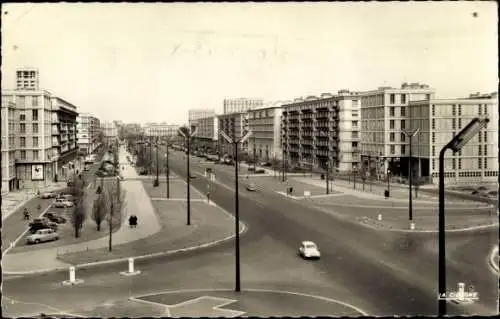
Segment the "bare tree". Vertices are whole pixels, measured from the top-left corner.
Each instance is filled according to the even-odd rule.
[[[72,183],[69,189],[69,193],[74,197],[74,205],[72,209],[71,219],[72,225],[75,231],[75,236],[77,239],[80,235],[80,231],[82,227],[83,223],[85,219],[85,207],[84,200],[85,192],[84,188],[85,182],[81,175],[72,174]]]
[[[97,227],[97,231],[100,231],[101,227],[101,224],[104,220],[106,216],[106,204],[107,206],[105,194],[101,192],[102,193],[99,193],[97,198],[94,200],[92,213],[92,217],[95,222]]]
[[[122,216],[122,209],[125,198],[125,192],[121,188],[121,184],[119,179],[113,179],[104,185],[103,193],[105,196],[104,202],[106,203],[105,208],[109,229],[109,243],[108,248],[110,252],[112,249],[112,234],[114,225],[121,224]]]

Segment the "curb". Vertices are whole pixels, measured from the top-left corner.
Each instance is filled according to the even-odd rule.
[[[492,250],[490,254],[489,253],[488,263],[490,267],[490,270],[496,275],[498,275],[500,271],[499,272],[499,267],[495,261],[495,255],[499,256],[498,255],[499,251],[499,247],[497,244]]]
[[[438,233],[438,230],[414,230],[398,228],[389,229],[375,226],[377,224],[368,224],[365,219],[361,218],[356,220],[362,220],[358,223],[368,228],[373,229],[379,231],[398,232],[411,233]],[[496,224],[482,225],[469,227],[454,229],[445,229],[445,233],[460,232],[464,232],[480,230],[485,229],[498,227],[500,223],[494,223]]]

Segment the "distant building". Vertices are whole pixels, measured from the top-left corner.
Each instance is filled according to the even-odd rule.
[[[248,151],[251,159],[254,159],[258,161],[265,161],[282,160],[281,129],[282,105],[289,102],[278,101],[267,103],[263,108],[253,109],[248,111],[248,125],[252,133],[248,141]]]
[[[101,133],[101,129],[100,120],[91,114],[89,113],[80,113],[77,119],[77,133],[79,152],[80,154],[85,155],[94,153],[101,144],[102,142],[100,139]]]
[[[218,127],[219,131],[223,131],[227,135],[234,140],[240,140],[243,136],[244,132],[249,129],[248,122],[248,113],[244,112],[245,113],[232,113],[228,114],[218,115]],[[218,139],[219,143],[219,151],[222,155],[226,154],[232,156],[234,152],[233,149],[233,145],[229,144],[223,137],[219,135]],[[247,152],[248,148],[248,140],[244,143],[240,143],[240,152]]]
[[[194,138],[196,145],[197,146],[206,150],[213,151],[217,150],[218,132],[219,124],[217,116],[210,116],[212,117],[202,118],[197,120],[197,129],[196,134]]]
[[[16,90],[32,90],[39,91],[39,74],[38,69],[32,68],[18,68],[16,71]]]
[[[190,126],[195,125],[199,119],[207,118],[215,116],[215,110],[213,109],[190,109],[188,112],[188,122]]]
[[[13,102],[6,99],[2,96],[0,120],[1,134],[1,178],[2,176],[1,194],[3,194],[18,188],[16,177],[15,163],[16,143],[16,120],[15,116],[16,114],[15,105]]]
[[[237,99],[224,99],[223,104],[223,114],[239,113],[243,113],[249,110],[258,108],[263,107],[263,99],[235,98]]]
[[[104,142],[107,144],[114,143],[118,137],[118,128],[115,122],[113,121],[104,121],[106,122],[101,122],[101,129],[103,134]]]
[[[447,184],[475,184],[485,182],[498,182],[498,101],[496,93],[485,95],[473,95],[467,98],[449,99],[434,99],[409,102],[409,131],[419,129],[420,138],[415,138],[412,144],[412,166],[413,176],[429,178],[432,183],[438,183],[439,165],[439,151],[475,117],[482,118],[486,117],[490,120],[487,126],[478,132],[459,152],[455,153],[448,151],[445,158],[445,179]]]
[[[177,130],[178,132],[179,125],[163,123],[147,123],[144,128],[145,136],[149,138],[153,137],[154,138],[158,137],[159,138],[163,138],[176,137],[178,134]]]
[[[380,87],[376,90],[361,92],[361,165],[357,168],[360,174],[365,174],[372,178],[384,178],[389,168],[391,175],[408,176],[409,148],[409,140],[404,131],[410,132],[408,104],[412,101],[431,100],[435,95],[435,90],[427,85],[418,83],[407,84],[403,83],[400,88],[386,87]],[[412,140],[416,145],[422,141],[423,136],[419,132]]]
[[[77,140],[77,122],[76,120],[78,115],[76,106],[59,97],[52,97],[52,125],[51,129],[52,139],[52,152],[54,157],[53,159],[55,163],[55,171],[60,179],[67,178],[70,173],[74,168],[74,162],[77,156],[78,145]]]

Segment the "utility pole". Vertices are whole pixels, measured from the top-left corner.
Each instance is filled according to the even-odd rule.
[[[223,131],[219,131],[220,135],[229,143],[233,145],[235,164],[235,292],[241,292],[240,257],[239,224],[239,183],[238,160],[238,147],[240,143],[243,144],[248,138],[252,134],[252,130],[248,130],[238,141],[233,139],[228,136]]]
[[[190,215],[191,211],[190,198],[190,182],[191,178],[190,171],[190,156],[191,138],[196,134],[197,130],[197,128],[193,126],[189,128],[185,128],[185,132],[180,128],[179,127],[178,131],[181,135],[185,137],[187,146],[187,201],[187,225],[191,225],[191,219]]]
[[[330,192],[329,191],[329,178],[330,178],[329,174],[330,168],[330,163],[328,158],[326,166],[326,193],[328,196]]]
[[[169,144],[167,141],[166,154],[166,196],[168,200],[170,197],[170,193],[169,180],[170,176],[169,163]]]
[[[410,133],[404,130],[403,131],[405,135],[409,138],[409,162],[408,166],[409,168],[408,173],[409,177],[409,217],[410,223],[413,219],[412,202],[412,149],[412,138],[419,132],[419,128],[417,128],[414,132]]]

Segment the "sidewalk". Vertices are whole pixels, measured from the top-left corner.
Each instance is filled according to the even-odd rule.
[[[124,207],[127,217],[123,220],[122,225],[113,235],[113,245],[117,245],[141,239],[152,235],[161,230],[154,208],[145,191],[140,181],[125,181],[122,183],[126,198]],[[105,237],[95,240],[67,246],[36,250],[27,252],[6,254],[2,261],[3,273],[26,273],[35,271],[48,270],[63,267],[67,267],[70,265],[57,260],[58,255],[71,252],[78,252],[105,247],[108,245],[108,238]],[[141,222],[141,226],[135,229],[131,229],[126,225],[128,222],[128,214],[135,213]],[[127,164],[124,164],[123,177],[136,178],[137,176],[135,169]],[[123,146],[120,150],[120,162],[126,162],[126,155]]]
[[[18,191],[13,191],[2,195],[2,206],[1,204],[2,221],[4,220],[17,210],[28,203],[32,199],[37,198],[37,195],[31,190],[20,190]],[[61,182],[55,183],[53,182],[45,187],[40,189],[40,193],[48,191],[53,191],[62,189],[67,187],[65,182]]]

